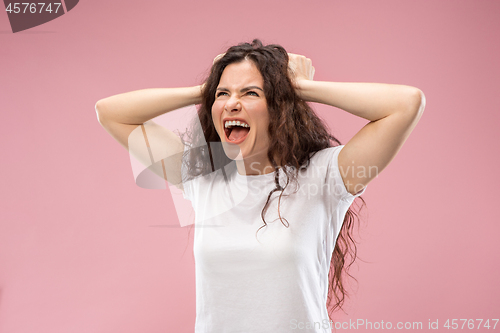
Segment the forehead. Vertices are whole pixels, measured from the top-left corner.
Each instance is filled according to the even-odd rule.
[[[248,60],[244,60],[237,63],[233,63],[225,67],[219,82],[219,87],[227,87],[225,88],[244,86],[251,84],[254,85],[263,86],[263,78],[260,72],[253,62]]]

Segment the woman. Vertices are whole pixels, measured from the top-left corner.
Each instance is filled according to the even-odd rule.
[[[163,173],[168,180],[183,189],[185,197],[191,201],[196,214],[194,249],[196,265],[197,314],[194,332],[287,332],[299,329],[330,333],[331,324],[326,303],[332,305],[331,291],[335,300],[332,310],[342,306],[346,293],[342,277],[348,266],[346,260],[349,253],[355,259],[355,247],[351,234],[356,213],[350,204],[365,191],[368,183],[382,171],[396,155],[422,115],[426,99],[419,89],[409,86],[372,83],[313,82],[314,68],[307,57],[287,53],[280,45],[263,45],[259,40],[231,47],[215,59],[209,76],[204,85],[184,88],[148,89],[113,96],[99,101],[96,105],[99,121],[112,136],[129,150],[129,135],[140,125],[146,122],[165,143],[166,156],[171,156]],[[306,102],[314,102],[334,106],[370,121],[344,146],[330,133]],[[189,142],[149,121],[156,116],[192,104],[200,104],[198,115],[202,132],[192,132]]]

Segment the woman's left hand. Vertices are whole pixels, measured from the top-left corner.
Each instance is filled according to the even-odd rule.
[[[304,80],[311,81],[313,80],[315,69],[312,65],[311,59],[304,57],[306,56],[289,53],[289,62],[288,67],[290,74],[290,76],[295,86],[295,88],[298,94],[301,95],[301,84]]]
[[[314,66],[313,68],[311,59],[304,57],[306,56],[289,53],[289,69],[291,76],[295,81],[306,80],[313,80],[314,75],[315,71]]]

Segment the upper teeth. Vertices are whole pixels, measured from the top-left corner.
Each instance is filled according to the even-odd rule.
[[[249,125],[243,122],[237,121],[226,121],[225,124],[225,128],[227,128],[233,126],[249,127]]]

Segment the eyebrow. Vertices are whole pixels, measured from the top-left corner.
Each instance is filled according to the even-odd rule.
[[[250,90],[256,89],[261,91],[264,92],[263,89],[257,86],[249,86],[244,88],[243,88],[239,91],[242,92],[242,93]],[[229,89],[228,89],[224,87],[219,87],[221,88],[217,88],[217,91],[222,91],[229,92]]]

